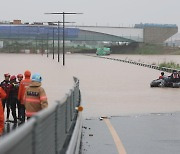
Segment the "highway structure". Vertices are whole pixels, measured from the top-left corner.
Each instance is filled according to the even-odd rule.
[[[126,42],[130,43],[131,42],[152,43],[161,44],[169,38],[178,32],[178,28],[177,25],[173,24],[137,24],[133,27],[119,27],[97,26],[69,26],[67,25],[65,29],[65,39],[66,41],[75,42],[87,42],[85,43],[92,42],[109,42],[113,43]],[[63,29],[62,25],[60,25],[59,32],[59,34],[58,31],[57,25],[39,25],[33,24],[35,25],[17,24],[0,24],[0,37],[1,41],[7,40],[9,39],[18,41],[25,40],[56,40],[58,39],[58,33],[59,35],[61,41],[63,38]]]

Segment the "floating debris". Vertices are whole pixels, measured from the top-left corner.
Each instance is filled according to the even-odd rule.
[[[101,116],[99,119],[99,120],[108,119],[110,119],[106,116]]]

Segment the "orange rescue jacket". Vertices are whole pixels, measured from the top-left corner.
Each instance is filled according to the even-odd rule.
[[[25,79],[20,82],[20,84],[18,94],[18,100],[22,103],[20,104],[24,104],[23,99],[26,87],[28,87],[30,85],[31,81],[30,77],[26,77]]]
[[[4,90],[0,87],[0,135],[2,135],[4,127],[4,113],[2,103],[2,99],[6,98],[6,94]]]
[[[28,88],[27,86],[24,96],[24,102],[26,110],[26,116],[29,117],[33,116],[35,114],[39,111],[47,107],[48,107],[48,103],[46,94],[44,90],[41,86],[41,83],[33,81],[32,82],[29,86]]]

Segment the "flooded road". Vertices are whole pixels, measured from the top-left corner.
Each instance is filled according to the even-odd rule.
[[[73,72],[80,78],[81,87],[83,99],[83,106],[85,107],[84,114],[85,117],[94,116],[94,117],[101,116],[114,116],[134,114],[151,113],[160,113],[169,112],[180,111],[180,103],[179,101],[180,97],[179,93],[180,89],[164,88],[150,88],[149,83],[154,79],[158,77],[160,73],[160,71],[155,70],[134,65],[130,64],[98,58],[92,57],[84,57],[83,60],[84,67],[77,67],[82,69],[77,72]],[[81,62],[79,61],[75,64],[81,65],[82,59]],[[116,56],[116,58],[121,58],[121,56]],[[77,58],[73,60],[78,60]]]
[[[155,79],[160,75],[160,71],[140,66],[106,59],[76,54],[66,55],[66,61],[65,66],[52,59],[51,54],[48,59],[46,55],[6,54],[0,54],[0,64],[1,68],[0,75],[0,80],[3,80],[3,74],[8,72],[12,75],[22,73],[28,69],[33,73],[37,72],[41,74],[43,78],[42,83],[48,97],[49,105],[54,104],[56,100],[61,100],[73,85],[73,76],[79,77],[82,100],[83,112],[83,118],[81,153],[84,154],[100,153],[107,154],[111,153],[115,154],[120,153],[117,151],[123,149],[129,154],[137,153],[138,154],[150,153],[165,154],[180,152],[180,146],[179,142],[180,138],[179,132],[180,102],[180,88],[150,88],[150,82]],[[142,57],[144,62],[154,61],[156,57],[152,58],[146,57]],[[114,55],[114,58],[125,59],[124,55]],[[107,116],[111,118],[101,120],[98,118],[101,116]],[[130,55],[131,60],[139,59],[137,58],[139,57]],[[10,126],[6,125],[8,133]],[[118,149],[121,145],[122,149]],[[158,60],[164,58],[160,57]]]
[[[47,93],[50,104],[54,104],[55,100],[60,100],[69,90],[73,86],[73,81],[72,77],[75,76],[80,79],[80,86],[82,98],[82,104],[84,108],[83,115],[84,118],[88,117],[111,116],[116,116],[133,114],[152,113],[160,113],[180,111],[180,89],[164,88],[150,88],[149,84],[154,79],[158,78],[160,71],[121,62],[76,54],[66,55],[66,65],[64,66],[52,59],[52,56],[48,57],[39,55],[7,54],[0,54],[0,63],[1,67],[0,76],[0,80],[3,80],[3,74],[8,72],[11,74],[23,73],[27,69],[31,70],[33,73],[38,72],[42,74],[43,78],[43,86]],[[151,58],[144,56],[136,56],[130,55],[129,58],[138,60],[142,57],[145,57],[141,60],[148,63],[150,58],[152,62],[157,61],[155,58]],[[112,55],[116,58],[124,59],[128,56],[124,55],[124,58],[120,55]],[[160,60],[164,56],[157,56],[156,58]],[[180,57],[174,56],[177,61]]]

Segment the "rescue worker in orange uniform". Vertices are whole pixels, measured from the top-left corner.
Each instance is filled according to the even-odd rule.
[[[18,114],[18,118],[21,122],[22,121],[21,110],[21,104],[19,100],[17,102]],[[17,76],[18,82],[17,80],[18,86],[18,92],[19,90],[20,83],[23,79],[23,75],[22,74],[18,74]]]
[[[9,97],[10,87],[10,83],[9,78],[10,80],[10,75],[11,74],[8,73],[4,74],[5,79],[4,80],[4,81],[1,82],[0,86],[0,88],[1,86],[6,93],[6,98],[2,100],[3,106],[3,110],[5,109],[5,105],[7,110],[6,112],[7,114],[6,121],[9,122],[10,107],[10,101]]]
[[[26,87],[28,87],[31,82],[30,76],[31,78],[31,72],[28,70],[27,69],[24,73],[24,75],[25,79],[20,82],[20,84],[18,94],[18,100],[20,101],[20,105],[21,105],[20,109],[21,113],[20,111],[21,118],[20,119],[23,124],[25,121],[25,108],[23,100],[24,95]]]
[[[14,121],[12,122],[17,123],[17,122],[16,107],[18,102],[18,98],[17,100],[18,94],[18,88],[19,86],[17,81],[16,80],[16,76],[14,75],[13,74],[10,78],[10,86],[11,84],[10,89],[9,97],[10,99],[10,106],[12,114]]]
[[[32,78],[32,82],[31,83],[26,89],[24,97],[24,102],[26,110],[26,114],[27,118],[28,119],[34,115],[39,111],[43,109],[48,107],[48,103],[47,98],[45,91],[41,86],[41,84],[42,78],[40,74],[36,73],[37,74],[33,74]]]
[[[6,94],[4,90],[2,90],[4,89],[0,87],[0,137],[3,133],[4,125],[4,114],[2,102],[3,101],[1,100],[6,98]]]
[[[23,75],[22,74],[18,74],[17,76],[18,82],[19,83],[22,81],[23,77]]]

